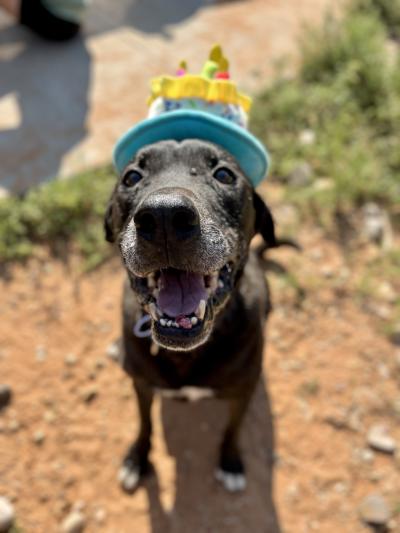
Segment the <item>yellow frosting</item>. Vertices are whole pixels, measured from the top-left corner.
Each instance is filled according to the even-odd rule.
[[[161,76],[151,80],[151,95],[148,100],[148,106],[157,98],[161,97],[169,99],[196,98],[202,99],[208,101],[229,104],[239,105],[248,113],[250,109],[252,102],[251,98],[238,91],[236,85],[232,82],[228,80],[210,79],[197,75],[186,74],[180,77],[168,76]]]

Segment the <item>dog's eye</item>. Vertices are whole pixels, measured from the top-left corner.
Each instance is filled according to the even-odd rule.
[[[131,187],[138,183],[142,178],[142,176],[138,171],[134,170],[130,170],[128,171],[127,171],[123,178],[122,183],[127,187]]]
[[[216,170],[213,175],[215,179],[224,184],[233,184],[236,178],[232,171],[228,169],[223,167]]]

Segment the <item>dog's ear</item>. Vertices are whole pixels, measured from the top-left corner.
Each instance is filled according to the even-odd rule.
[[[114,229],[113,218],[113,214],[114,194],[110,199],[105,213],[104,222],[105,237],[108,242],[113,243],[115,240]]]
[[[111,198],[107,207],[104,219],[104,223],[105,237],[108,242],[112,243],[116,240],[115,239],[113,228],[113,203]]]
[[[254,191],[253,194],[253,202],[256,214],[255,225],[255,233],[260,233],[268,247],[271,248],[278,246],[276,239],[274,223],[272,215],[270,211],[267,206],[259,195]]]

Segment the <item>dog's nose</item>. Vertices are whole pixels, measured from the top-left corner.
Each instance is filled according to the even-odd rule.
[[[159,239],[169,239],[183,241],[191,239],[198,235],[200,231],[200,223],[199,214],[191,199],[181,194],[159,193],[150,195],[139,207],[134,216],[134,222],[138,235],[149,241],[156,241]]]

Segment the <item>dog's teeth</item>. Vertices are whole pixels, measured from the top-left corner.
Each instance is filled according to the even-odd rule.
[[[154,321],[158,321],[159,319],[159,317],[157,311],[156,305],[152,302],[149,305],[149,310],[150,314]]]
[[[198,318],[194,316],[192,317],[191,318],[191,322],[194,327],[198,322]]]
[[[170,320],[167,321],[167,326],[170,327],[172,326],[172,321]]]
[[[218,283],[218,287],[222,289],[223,287],[224,289],[224,282],[221,280],[219,280]]]
[[[166,320],[163,318],[160,319],[160,324],[165,327],[167,324],[167,320]]]
[[[156,286],[155,278],[154,273],[151,274],[147,276],[148,287],[151,289],[155,288]]]
[[[173,327],[178,328],[179,328],[179,326],[177,322],[175,320],[172,324]]]
[[[198,307],[195,313],[199,320],[203,320],[205,315],[206,307],[206,301],[203,299],[202,301],[201,299]]]
[[[218,273],[216,273],[212,275],[211,278],[209,288],[210,286],[211,291],[215,291],[217,289],[218,283]]]

